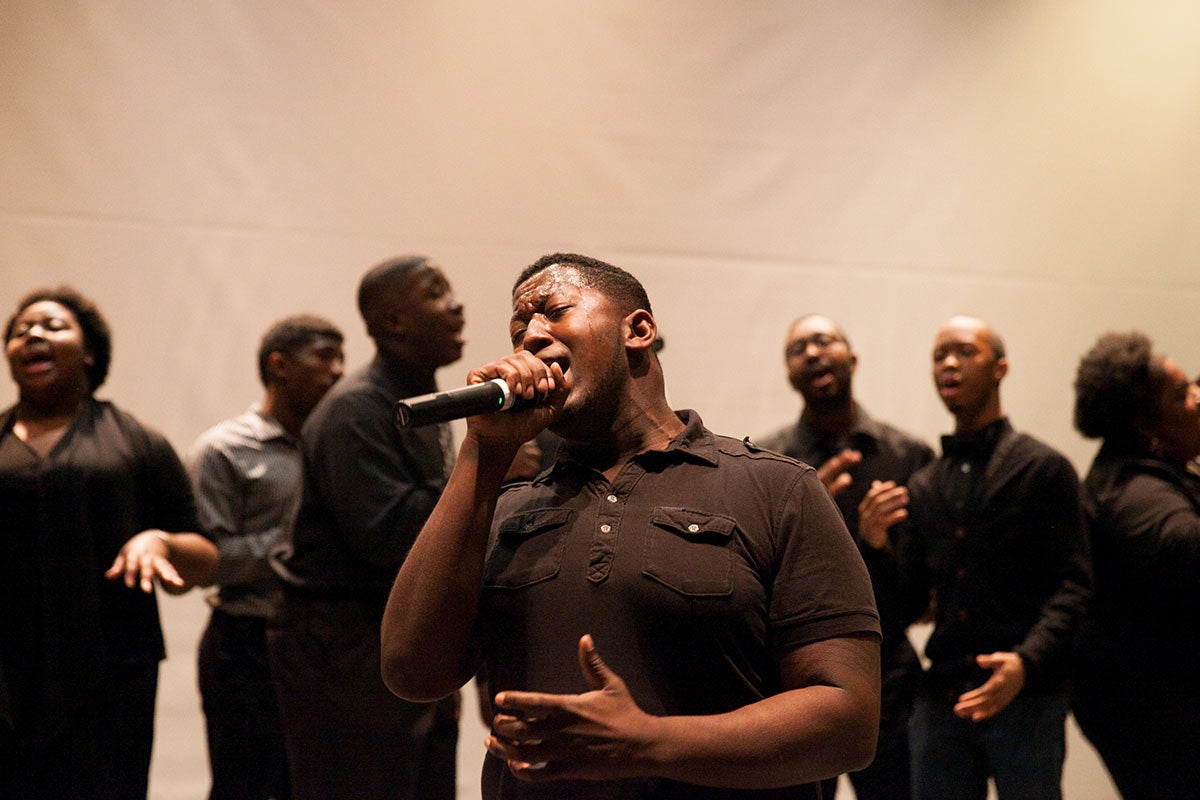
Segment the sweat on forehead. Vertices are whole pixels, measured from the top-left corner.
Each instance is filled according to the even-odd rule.
[[[540,301],[549,296],[567,289],[580,289],[593,286],[578,270],[571,265],[554,264],[545,268],[514,287],[513,297],[514,304]]]
[[[587,256],[568,253],[556,253],[544,256],[521,272],[513,285],[513,296],[516,303],[521,287],[545,273],[553,270],[554,278],[549,284],[559,288],[570,285],[578,288],[587,287],[596,289],[620,307],[625,313],[638,309],[643,309],[653,314],[649,299],[642,284],[633,276],[621,268]]]

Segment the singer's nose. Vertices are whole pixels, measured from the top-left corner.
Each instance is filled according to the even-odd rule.
[[[535,353],[552,340],[549,331],[549,321],[542,313],[536,313],[531,318],[526,328],[522,343],[523,349]]]

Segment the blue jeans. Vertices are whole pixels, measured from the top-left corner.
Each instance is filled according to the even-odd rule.
[[[918,696],[910,723],[913,795],[916,800],[982,800],[986,797],[988,777],[994,779],[999,800],[1062,800],[1061,781],[1065,750],[1065,723],[1068,702],[1063,694],[1019,696],[1000,713],[991,719],[976,723],[955,716],[952,709],[955,701],[947,696],[931,693]]]

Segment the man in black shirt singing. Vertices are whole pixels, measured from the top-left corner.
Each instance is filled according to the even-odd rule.
[[[1015,431],[1001,410],[999,387],[1009,368],[1002,339],[978,318],[953,317],[938,331],[933,350],[933,378],[942,402],[955,418],[955,434],[943,438],[943,456],[917,473],[909,482],[908,521],[902,524],[893,548],[884,525],[864,521],[860,531],[878,576],[895,566],[896,589],[910,619],[917,619],[935,601],[935,626],[925,650],[931,665],[915,705],[911,729],[913,791],[915,798],[986,797],[988,777],[995,781],[999,798],[1060,798],[1067,707],[1063,684],[1071,635],[1090,598],[1090,571],[1076,472],[1064,456],[1029,436]],[[868,494],[863,507],[884,502],[885,488],[876,485]]]
[[[826,316],[811,314],[799,318],[790,327],[785,348],[785,361],[789,382],[804,399],[804,407],[798,421],[757,442],[763,446],[814,466],[841,511],[848,528],[861,548],[859,505],[875,483],[888,482],[877,508],[885,508],[889,523],[903,516],[907,495],[904,485],[916,470],[933,460],[934,453],[925,443],[892,426],[872,418],[856,400],[851,387],[859,360],[842,328]],[[920,664],[906,633],[907,623],[894,599],[880,592],[877,585],[875,595],[883,633],[881,652],[883,685],[879,740],[875,760],[864,770],[849,774],[858,800],[905,800],[910,796],[908,726]],[[835,778],[822,783],[823,794],[832,799],[836,786]]]

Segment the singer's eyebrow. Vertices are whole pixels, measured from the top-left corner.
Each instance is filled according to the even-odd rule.
[[[545,291],[539,291],[532,297],[528,291],[514,300],[514,311],[510,322],[525,321],[544,309],[550,298],[550,293]]]

